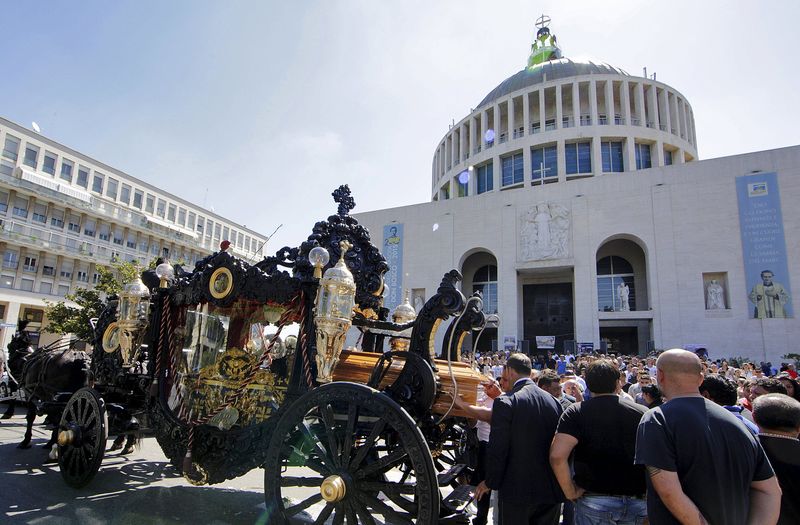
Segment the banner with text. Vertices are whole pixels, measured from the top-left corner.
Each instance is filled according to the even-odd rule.
[[[403,300],[403,275],[402,271],[403,253],[403,224],[392,223],[383,227],[383,248],[382,253],[389,267],[389,271],[384,276],[384,306],[392,312]]]
[[[736,182],[744,266],[748,299],[748,310],[752,318],[780,318],[793,317],[792,301],[777,174],[772,172],[737,177]]]

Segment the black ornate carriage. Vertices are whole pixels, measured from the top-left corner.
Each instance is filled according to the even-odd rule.
[[[334,192],[339,212],[314,226],[312,235],[298,248],[286,248],[252,266],[223,249],[198,262],[191,273],[177,268],[174,276],[143,276],[151,286],[149,302],[133,303],[147,319],[139,325],[123,325],[122,318],[131,317],[130,304],[112,300],[99,320],[92,367],[95,382],[72,396],[60,422],[59,461],[63,478],[72,486],[85,486],[99,470],[108,435],[145,430],[154,434],[167,457],[193,484],[218,483],[261,466],[265,467],[265,495],[270,522],[375,523],[377,514],[387,523],[465,522],[455,505],[442,497],[440,485],[452,484],[464,466],[468,445],[464,426],[453,408],[452,396],[461,393],[474,400],[481,376],[458,360],[463,335],[484,328],[480,295],[466,299],[456,287],[461,276],[454,270],[445,275],[438,291],[413,320],[394,318],[382,304],[383,275],[389,268],[364,227],[348,214],[355,204],[346,185]],[[325,270],[347,268],[355,285],[354,308],[343,307],[360,332],[359,349],[343,350],[334,363],[321,362],[324,340],[319,338],[320,290],[318,246],[331,253]],[[440,352],[434,352],[434,335],[441,322],[453,317]],[[323,383],[324,369],[332,369],[332,379]]]

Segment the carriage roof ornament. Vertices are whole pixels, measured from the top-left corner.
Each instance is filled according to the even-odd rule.
[[[351,191],[348,184],[344,184],[332,192],[333,197],[335,202],[338,203],[338,214],[341,216],[349,215],[350,211],[355,208],[355,201],[351,194]]]

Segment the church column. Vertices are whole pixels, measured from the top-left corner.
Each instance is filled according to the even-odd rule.
[[[591,125],[596,126],[598,123],[598,114],[597,93],[597,89],[596,80],[592,79],[589,83],[589,95],[590,113]]]
[[[609,126],[615,124],[615,116],[616,112],[615,108],[613,92],[613,80],[607,80],[605,83],[604,94],[605,102],[606,122]]]
[[[540,88],[538,92],[539,94],[540,130],[541,133],[544,133],[546,129],[546,116],[545,93],[545,88]]]
[[[501,129],[500,108],[499,103],[496,102],[493,107],[493,127],[495,134],[493,146],[497,146],[500,142]]]
[[[459,156],[460,154],[459,162],[463,162],[467,160],[468,156],[467,135],[467,127],[466,123],[459,126]]]
[[[655,142],[651,147],[652,148],[651,155],[651,162],[653,167],[661,167],[665,165],[664,160],[664,150],[663,143],[660,139]]]
[[[522,127],[523,131],[523,136],[530,134],[530,101],[529,92],[525,92],[523,96],[523,123]]]
[[[646,115],[644,101],[644,90],[642,82],[638,82],[635,87],[634,99],[635,105],[636,116],[639,121],[639,125],[646,127],[647,124],[646,119]]]
[[[602,172],[602,158],[601,143],[602,139],[599,134],[595,134],[592,140],[591,145],[591,151],[592,173],[595,175],[600,175]]]
[[[566,169],[565,146],[565,142],[563,139],[557,141],[557,163],[558,180],[562,183],[566,181]]]
[[[580,87],[579,82],[575,81],[572,84],[572,101],[573,109],[572,107],[573,121],[575,126],[580,126]]]
[[[517,120],[514,116],[514,111],[516,111],[516,108],[514,108],[514,98],[512,97],[508,99],[508,140],[513,140],[516,134],[517,130]]]
[[[561,84],[555,84],[555,125],[556,129],[560,129],[565,126],[563,126],[563,118],[562,99]]]
[[[488,129],[488,109],[481,110],[481,128],[480,133],[478,139],[478,144],[482,151],[486,151],[485,142],[485,136]]]
[[[624,120],[624,124],[628,126],[632,125],[631,115],[630,96],[629,82],[626,80],[620,84],[620,96],[622,107],[622,115]]]
[[[648,88],[647,93],[649,116],[651,122],[654,129],[659,129],[659,118],[658,105],[656,97],[656,86],[651,84]]]
[[[678,113],[678,106],[677,95],[672,91],[669,96],[670,103],[671,123],[671,127],[670,132],[675,135],[679,137],[680,135],[680,123]]]
[[[660,122],[662,123],[667,133],[671,132],[670,131],[671,123],[668,93],[665,89],[660,92],[660,101],[661,113],[660,113],[663,117]]]

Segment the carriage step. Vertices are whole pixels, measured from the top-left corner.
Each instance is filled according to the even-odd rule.
[[[457,512],[455,513],[449,514],[441,516],[438,521],[438,525],[470,525],[470,516],[463,512]]]
[[[451,512],[458,513],[465,511],[474,500],[474,492],[476,487],[471,485],[460,485],[454,489],[451,493],[442,500],[443,506]]]
[[[466,464],[455,464],[447,470],[437,475],[439,486],[443,486],[448,485],[459,476],[466,467]]]

